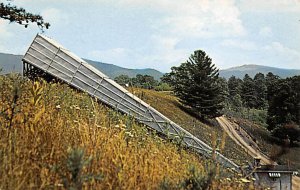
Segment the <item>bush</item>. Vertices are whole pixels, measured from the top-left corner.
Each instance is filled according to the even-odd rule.
[[[172,89],[172,88],[169,84],[165,83],[160,83],[159,85],[154,87],[154,90],[159,91],[171,91]]]

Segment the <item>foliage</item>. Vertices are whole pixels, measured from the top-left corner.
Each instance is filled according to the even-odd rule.
[[[224,109],[224,113],[225,112],[227,116],[242,119],[246,119],[251,122],[255,124],[259,125],[263,127],[267,127],[267,110],[258,109],[254,109],[246,108],[242,106],[238,107],[228,107]]]
[[[258,109],[265,109],[267,106],[267,101],[266,99],[267,95],[267,91],[266,80],[264,74],[260,73],[257,73],[254,77],[255,89],[256,103],[255,108]]]
[[[241,95],[241,90],[243,81],[241,79],[234,77],[236,76],[231,76],[228,80],[228,85],[229,93],[230,97],[233,97],[237,95]]]
[[[29,22],[34,23],[36,23],[38,27],[42,30],[45,28],[48,29],[50,26],[50,24],[44,21],[43,17],[37,14],[33,14],[26,11],[25,9],[17,7],[8,3],[9,4],[0,3],[0,18],[7,20],[8,20],[11,22],[15,22],[21,25],[24,25],[26,29],[27,28],[29,24]]]
[[[300,147],[296,145],[294,146],[288,146],[288,143],[283,145],[282,144],[281,140],[273,136],[267,128],[244,119],[234,118],[234,122],[235,122],[247,132],[257,144],[262,152],[267,155],[269,156],[273,156],[275,151],[276,156],[277,154],[278,156],[277,152],[284,148],[285,149],[285,154],[275,157],[277,163],[286,165],[290,165],[291,168],[296,168],[299,172],[300,168],[300,157],[298,156],[300,153]]]
[[[195,112],[199,117],[204,118],[213,118],[221,115],[222,103],[223,99],[222,98],[220,86],[217,84],[218,76],[218,70],[212,62],[211,58],[202,50],[197,50],[190,57],[186,62],[177,67],[172,67],[171,72],[166,74],[163,78],[164,82],[169,82],[173,87],[175,93],[182,103]]]
[[[167,83],[162,82],[160,83],[159,84],[159,85],[154,87],[154,90],[159,91],[171,91],[172,89],[172,87]]]
[[[185,179],[182,183],[182,187],[185,189],[203,190],[204,190],[208,189],[214,179],[216,174],[213,172],[216,170],[210,170],[207,175],[204,176],[195,169],[197,168],[191,167],[189,173],[190,171],[190,173],[189,177]]]
[[[290,78],[282,79],[270,72],[265,76],[261,73],[257,73],[253,79],[248,75],[246,74],[242,82],[234,77],[229,78],[228,82],[229,96],[229,104],[225,104],[224,112],[229,116],[247,119],[263,126],[267,126],[274,136],[280,138],[281,140],[288,139],[292,145],[294,141],[299,141],[300,121],[300,76],[295,76]],[[240,103],[242,99],[243,105]]]
[[[254,108],[256,107],[256,97],[257,99],[255,92],[255,84],[252,78],[247,74],[246,74],[243,79],[242,87],[241,91],[241,95],[243,103],[245,107]]]
[[[177,186],[189,176],[189,167],[194,166],[197,173],[207,176],[205,161],[192,153],[184,150],[160,138],[154,133],[148,131],[129,117],[124,116],[102,105],[84,93],[79,93],[66,86],[54,83],[36,82],[29,81],[19,76],[0,76],[0,86],[1,90],[0,103],[0,189],[58,189],[64,187],[81,189],[157,189],[164,179],[169,179],[169,183],[173,186]],[[234,182],[223,182],[216,180],[211,183],[216,186],[228,185],[226,189],[233,189],[241,184]],[[17,93],[19,98],[14,98]]]
[[[158,81],[154,79],[154,77],[149,75],[145,75],[137,74],[136,77],[131,78],[127,75],[122,75],[115,77],[115,79],[114,80],[119,84],[125,87],[136,87],[148,89],[152,89],[156,87],[159,83]]]
[[[233,76],[228,79],[229,98],[230,102],[234,108],[238,108],[242,106],[239,101],[242,101],[244,107],[249,108],[262,109],[266,109],[267,105],[266,96],[267,98],[267,91],[266,80],[263,73],[257,73],[253,80],[247,73],[244,77],[243,80],[237,78]]]
[[[97,175],[93,174],[89,174],[83,175],[82,172],[84,168],[91,164],[92,156],[90,156],[86,159],[85,160],[84,150],[80,148],[70,148],[67,150],[68,154],[64,164],[60,166],[56,166],[52,168],[53,171],[58,172],[62,180],[63,184],[63,186],[67,189],[77,190],[82,189],[83,183],[86,182],[93,180],[97,180],[99,181],[103,179],[103,176],[100,174]]]
[[[276,75],[272,74],[274,73],[269,72],[266,76],[266,80],[267,92],[267,98],[268,102],[270,102],[274,94],[277,90],[280,77]]]
[[[121,75],[116,77],[115,76],[114,81],[123,86],[130,85],[128,84],[132,85],[131,84],[132,79],[127,75]]]
[[[219,86],[221,94],[220,92],[220,96],[221,96],[223,100],[222,105],[223,105],[222,107],[224,108],[230,104],[229,91],[228,84],[225,78],[218,78],[217,81],[217,85]]]
[[[274,94],[268,94],[269,101],[268,118],[267,123],[268,121],[268,129],[272,131],[274,135],[282,139],[288,138],[292,144],[295,141],[299,141],[300,133],[299,134],[300,128],[300,76],[295,76],[290,78],[284,79],[275,79],[276,85],[269,86],[269,90],[270,88]]]

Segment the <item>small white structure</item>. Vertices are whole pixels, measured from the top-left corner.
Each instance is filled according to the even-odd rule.
[[[258,184],[257,185],[275,190],[292,190],[292,176],[295,171],[295,170],[289,168],[288,166],[284,165],[259,165],[254,172],[255,175],[257,179]]]

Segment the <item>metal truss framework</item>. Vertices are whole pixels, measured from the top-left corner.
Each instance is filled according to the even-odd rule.
[[[90,95],[98,99],[102,102],[116,109],[121,112],[129,115],[133,117],[139,122],[144,124],[150,128],[162,134],[181,138],[186,146],[193,149],[200,154],[210,157],[213,151],[211,147],[172,121],[143,101],[131,93],[101,72],[78,57],[53,40],[45,36],[38,34],[33,41],[23,58],[23,69],[24,75],[31,77],[38,75],[44,77],[51,76],[60,80],[79,90],[86,92]],[[218,152],[216,152],[216,159],[225,167],[240,171],[239,166]]]

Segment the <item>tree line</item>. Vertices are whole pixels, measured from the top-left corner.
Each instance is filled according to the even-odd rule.
[[[148,89],[153,89],[159,91],[169,91],[173,89],[166,83],[156,80],[155,80],[153,76],[147,75],[137,74],[136,77],[132,77],[132,78],[127,75],[121,75],[114,78],[115,81],[119,84],[125,87],[134,87]]]
[[[179,99],[182,104],[195,113],[202,119],[208,119],[220,116],[228,110],[239,112],[243,109],[248,109],[261,110],[267,113],[265,118],[268,130],[275,136],[281,139],[288,139],[292,143],[299,140],[300,134],[300,76],[289,77],[284,79],[270,72],[266,76],[261,73],[257,73],[253,78],[246,74],[242,80],[233,76],[227,79],[219,77],[218,70],[212,62],[211,58],[203,50],[197,50],[192,54],[188,60],[177,67],[172,67],[170,73],[166,73],[162,78],[162,82],[168,83],[173,89],[175,94]]]
[[[243,107],[250,109],[265,110],[267,114],[266,117],[266,122],[268,130],[272,132],[273,135],[282,139],[286,139],[290,140],[291,144],[299,139],[300,135],[300,76],[295,76],[286,78],[282,78],[270,72],[266,76],[261,73],[256,74],[253,79],[248,75],[244,76],[243,80],[236,78],[233,76],[229,78],[227,82],[228,88],[228,102],[227,106],[236,111],[238,111]]]

